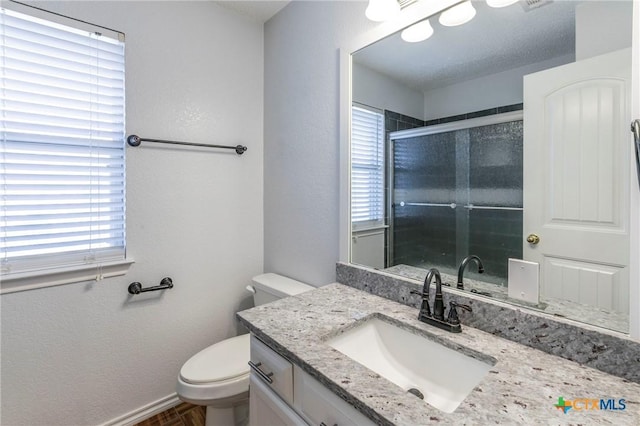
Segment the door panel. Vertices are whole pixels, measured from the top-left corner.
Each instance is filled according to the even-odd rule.
[[[608,311],[614,311],[628,314],[628,272],[627,268],[584,262],[546,256],[543,267],[544,273],[541,290],[547,298],[575,301],[582,304],[596,307]]]

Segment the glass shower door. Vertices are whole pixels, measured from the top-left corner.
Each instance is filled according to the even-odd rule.
[[[501,285],[507,285],[508,258],[522,258],[522,120],[483,124],[480,118],[446,125],[427,127],[392,134],[392,187],[389,194],[392,198],[390,266],[407,265],[427,269],[436,266],[441,272],[456,275],[459,261],[471,253],[482,257],[487,272],[480,277],[469,273],[470,277]]]

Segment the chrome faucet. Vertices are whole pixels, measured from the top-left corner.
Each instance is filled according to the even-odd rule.
[[[464,271],[467,265],[471,260],[475,261],[478,267],[478,273],[484,273],[484,268],[483,264],[481,260],[478,256],[474,255],[469,255],[462,260],[458,269],[458,273],[457,288],[462,289],[464,288],[463,281],[463,277]]]
[[[415,291],[411,291],[412,294],[420,294],[422,299],[420,310],[418,316],[418,320],[445,330],[451,332],[461,332],[461,327],[456,308],[459,307],[470,312],[472,310],[470,306],[461,304],[454,302],[450,302],[450,307],[449,314],[446,320],[444,316],[445,310],[444,301],[442,291],[442,282],[440,273],[437,269],[431,268],[426,275],[422,292]],[[431,281],[435,278],[436,284],[436,292],[434,301],[433,314],[429,305],[429,292]]]

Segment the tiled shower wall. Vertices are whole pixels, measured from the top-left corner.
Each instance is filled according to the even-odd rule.
[[[482,258],[486,271],[483,280],[506,285],[508,257],[522,258],[522,211],[468,209],[467,205],[522,208],[522,120],[393,141],[393,173],[394,203],[390,213],[392,228],[389,266],[401,264],[423,267],[435,267],[454,275],[460,260],[469,254],[476,254]],[[453,117],[460,120],[521,109],[521,105],[516,105]],[[412,203],[456,204],[456,207],[400,206],[401,201]],[[455,121],[444,118],[433,124]]]

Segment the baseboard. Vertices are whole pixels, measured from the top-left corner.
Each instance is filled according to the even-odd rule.
[[[102,424],[101,426],[131,426],[177,405],[181,402],[175,393],[167,396],[116,418]]]

